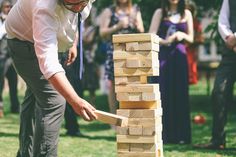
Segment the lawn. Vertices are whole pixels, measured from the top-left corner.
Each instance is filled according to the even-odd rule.
[[[65,130],[63,125],[62,127],[60,136],[59,151],[59,157],[116,157],[116,142],[115,133],[108,125],[97,122],[89,123],[79,119],[79,123],[81,128],[82,133],[86,135],[86,137],[76,138],[65,136]],[[214,151],[194,149],[193,150],[192,145],[164,145],[164,151],[165,157],[232,157],[236,156],[236,114],[235,105],[231,108],[228,119],[229,121],[226,128],[227,130],[227,150],[223,151]],[[200,113],[206,116],[207,120],[206,124],[200,125],[192,124],[192,138],[193,144],[197,143],[201,143],[208,142],[210,138],[211,130],[211,122],[212,124],[210,98],[206,93],[204,80],[197,85],[191,86],[190,89],[190,93],[191,113],[192,117],[198,113]],[[19,116],[16,114],[9,114],[9,99],[5,92],[4,101],[6,102],[5,107],[5,117],[0,120],[0,157],[14,157],[16,153],[18,146],[18,140]],[[98,91],[98,95],[96,100],[97,108],[103,110],[107,111],[108,109],[106,96],[102,95]],[[20,94],[20,98],[22,101],[23,94]]]

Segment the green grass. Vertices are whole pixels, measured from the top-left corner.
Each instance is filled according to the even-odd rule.
[[[86,135],[85,137],[81,138],[66,137],[65,135],[64,123],[61,130],[60,138],[59,147],[58,151],[59,157],[116,157],[116,149],[115,132],[110,129],[109,125],[104,124],[97,122],[89,123],[79,119],[79,123],[81,128],[82,133]],[[164,151],[165,157],[235,157],[236,155],[236,110],[232,107],[229,114],[227,128],[226,126],[227,134],[227,150],[223,151],[213,151],[205,150],[193,149],[192,145],[164,145]],[[210,138],[211,132],[212,115],[211,110],[210,97],[206,95],[206,89],[205,84],[202,80],[198,85],[191,86],[190,91],[191,115],[192,117],[197,114],[200,113],[207,117],[207,121],[205,125],[200,125],[192,124],[192,138],[193,144],[200,143],[208,142]],[[5,106],[5,117],[0,120],[0,157],[11,157],[15,156],[18,148],[18,139],[19,117],[18,115],[9,113],[9,99],[6,93],[4,98]],[[96,102],[97,108],[103,110],[108,111],[107,98],[99,93]],[[22,101],[22,93],[20,98]]]

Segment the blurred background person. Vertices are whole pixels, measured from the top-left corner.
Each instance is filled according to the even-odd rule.
[[[191,0],[189,0],[186,5],[186,8],[190,10],[193,16],[193,20],[194,36],[194,42],[192,43],[188,43],[186,48],[187,54],[188,67],[189,77],[189,84],[197,84],[198,80],[197,66],[198,56],[198,51],[199,45],[203,44],[204,43],[204,39],[202,30],[202,26],[200,22],[197,17],[197,8],[195,3]]]
[[[111,39],[113,34],[119,34],[136,33],[140,33],[144,32],[144,28],[140,10],[138,6],[132,4],[132,0],[115,0],[114,5],[111,6],[105,9],[102,13],[100,19],[103,22],[100,22],[100,34],[102,38],[106,40],[106,44],[107,56],[105,68],[105,74],[108,80],[108,86],[109,90],[108,97],[108,101],[111,114],[116,112],[118,102],[116,100],[114,89],[114,75],[113,54],[113,47]]]
[[[97,64],[95,62],[95,52],[97,48],[97,38],[99,34],[98,33],[98,27],[94,24],[92,22],[92,16],[90,15],[86,20],[84,24],[83,40],[84,50],[84,75],[82,80],[83,86],[83,90],[88,90],[89,92],[89,101],[94,107],[95,105],[95,99],[96,97],[95,93],[96,91],[99,87],[98,68]]]
[[[9,51],[7,43],[6,33],[5,26],[5,20],[12,6],[11,2],[8,0],[3,0],[1,4],[0,23],[0,117],[3,117],[3,97],[4,81],[5,77],[7,78],[9,87],[10,99],[11,104],[10,109],[12,113],[18,113],[19,111],[19,101],[17,95],[17,84],[18,80],[17,79],[17,75],[12,63],[12,61],[9,55]]]
[[[153,16],[149,31],[149,32],[158,34],[160,38],[160,45],[161,45],[159,54],[160,66],[160,77],[153,77],[151,81],[155,83],[160,83],[160,88],[163,111],[163,143],[181,143],[186,144],[191,142],[191,132],[190,111],[188,89],[188,68],[186,52],[186,46],[185,42],[193,43],[193,22],[192,15],[190,11],[185,9],[185,0],[162,0],[162,8],[156,10]]]
[[[83,98],[83,93],[82,82],[79,77],[79,71],[80,67],[79,60],[80,57],[78,53],[77,57],[73,63],[69,65],[67,65],[68,55],[68,53],[59,53],[59,59],[65,71],[66,75],[67,78],[78,95],[82,98]],[[71,136],[79,137],[82,136],[77,119],[77,115],[71,106],[68,102],[66,102],[65,115],[64,113],[65,123],[66,135]]]
[[[216,76],[212,93],[213,120],[212,133],[210,142],[206,144],[200,144],[195,146],[199,148],[212,149],[225,149],[226,145],[226,135],[225,126],[227,122],[227,117],[229,108],[233,101],[233,97],[234,85],[236,81],[236,73],[235,69],[236,65],[236,24],[235,26],[236,20],[236,13],[234,10],[236,6],[236,0],[224,0],[222,4],[219,16],[218,23],[218,30],[221,37],[225,42],[223,46],[222,59],[216,73]]]

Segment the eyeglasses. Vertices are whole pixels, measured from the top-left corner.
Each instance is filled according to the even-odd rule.
[[[3,8],[11,8],[13,6],[11,5],[4,5]]]

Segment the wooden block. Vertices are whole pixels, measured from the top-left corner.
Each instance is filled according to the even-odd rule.
[[[116,52],[117,50],[120,51],[125,51],[126,45],[123,43],[115,43],[114,42],[113,47]]]
[[[159,142],[155,145],[157,145],[157,151],[158,157],[164,157],[163,148],[163,141],[161,142]]]
[[[128,135],[129,133],[129,128],[127,127],[121,127],[117,126],[116,129],[116,133],[119,135]]]
[[[154,58],[150,59],[144,59],[134,58],[132,59],[127,59],[126,61],[126,65],[122,64],[122,67],[124,67],[124,66],[128,68],[158,68],[159,66],[159,60]]]
[[[160,107],[161,108],[153,109],[118,109],[117,111],[117,115],[123,116],[129,118],[154,118],[162,116],[162,108]]]
[[[141,143],[140,145],[140,143],[136,144],[137,143],[134,143],[130,144],[130,152],[143,152],[144,148],[143,147],[144,144]]]
[[[120,151],[125,152],[129,152],[130,150],[130,144],[126,143],[117,143],[117,151],[119,152]]]
[[[95,113],[97,116],[97,120],[102,122],[118,126],[127,126],[128,119],[125,117],[120,116],[113,114],[97,110],[96,109]]]
[[[117,143],[157,143],[157,141],[156,136],[141,136],[125,135],[117,135]]]
[[[118,152],[118,157],[155,157],[159,157],[159,156],[157,156],[157,153],[149,152]],[[163,156],[160,156],[160,157],[161,157]]]
[[[146,33],[140,33],[136,34],[117,34],[112,36],[112,39],[113,43],[120,43],[135,42],[151,42],[159,44],[159,38],[156,34]]]
[[[143,127],[143,135],[146,136],[151,136],[156,135],[157,129],[157,127],[155,126],[150,126],[148,127]]]
[[[150,92],[146,92],[142,93],[142,101],[153,101],[160,100],[160,92],[157,92],[157,90],[153,92],[148,93]]]
[[[136,125],[140,126],[140,125],[144,127],[149,127],[156,126],[162,124],[162,119],[161,117],[158,117],[154,118],[129,118],[128,121],[128,126],[132,125]]]
[[[128,84],[125,86],[115,86],[115,92],[118,93],[127,92],[132,93],[136,93],[140,92],[145,93],[151,93],[158,92],[159,94],[159,84]]]
[[[115,77],[118,76],[158,76],[159,74],[159,68],[153,67],[155,68],[118,68],[114,69],[114,73]]]
[[[117,109],[116,112],[117,115],[127,117],[128,118],[130,114],[130,110],[126,109]]]
[[[114,68],[126,68],[126,60],[114,60]]]
[[[156,134],[157,138],[157,142],[161,142],[162,140],[162,131],[157,131]]]
[[[130,125],[129,128],[129,135],[137,135],[141,136],[142,134],[142,132],[143,130],[141,125],[133,125],[135,126]]]
[[[128,58],[135,58],[139,57],[142,58],[140,57],[144,58],[147,57],[151,58],[154,52],[151,53],[149,50],[147,53],[147,51],[144,53],[139,53],[133,52],[121,51],[115,50],[117,51],[113,51],[113,60],[126,60]]]
[[[160,100],[158,101],[141,101],[137,102],[127,101],[120,101],[119,106],[120,109],[156,109],[161,107],[161,102]]]
[[[147,76],[128,76],[130,77],[124,76],[126,77],[115,77],[115,85],[120,85],[135,84],[146,84],[147,82]]]
[[[140,125],[144,127],[149,126],[147,127],[156,126],[156,119],[154,118],[130,118],[128,119],[128,123],[129,127],[131,125],[139,125],[140,127]]]
[[[158,60],[158,53],[154,51],[138,51],[134,52],[120,51],[116,50],[118,51],[114,51],[113,54],[113,60],[126,60],[127,58],[130,59],[136,59],[138,58],[139,60],[152,59]]]
[[[158,68],[159,66],[159,60],[154,58],[150,59],[146,59],[132,58],[133,59],[121,60],[114,60],[114,68]]]
[[[160,100],[160,97],[158,93],[148,93],[144,92],[146,93],[136,92],[117,92],[116,95],[117,100],[120,101],[153,101]]]
[[[147,81],[147,76],[140,76],[140,84],[147,84],[148,80]]]
[[[147,42],[143,42],[141,43],[140,41],[139,46],[139,51],[154,51],[159,52],[159,44]]]
[[[142,110],[134,109],[130,110],[132,109],[118,109],[117,111],[117,115],[123,116],[129,118],[141,118],[143,114]]]
[[[142,99],[142,93],[116,93],[116,99],[119,101],[141,101]]]
[[[126,51],[138,51],[139,49],[139,43],[137,42],[128,42],[130,43],[126,43]]]
[[[163,111],[161,107],[160,108],[154,109],[150,109],[142,110],[143,112],[143,116],[142,114],[143,118],[152,118],[156,117],[161,116],[163,115]]]
[[[155,43],[147,42],[129,42],[131,43],[126,43],[126,51],[130,51],[128,52],[135,51],[150,51],[148,50],[159,52],[159,44]]]
[[[162,141],[162,124],[160,124],[156,126],[143,126],[143,131],[142,131],[144,136],[152,136],[156,135],[157,137],[157,141]]]
[[[154,144],[144,144],[143,147],[143,151],[146,152],[156,152],[158,148],[156,144],[152,143]]]
[[[133,58],[135,59],[127,59],[126,62],[126,67],[129,68],[137,68],[141,66],[141,61],[137,59]]]
[[[136,110],[130,110],[129,114],[130,112],[129,117],[130,118],[143,118],[143,111],[138,109]]]

